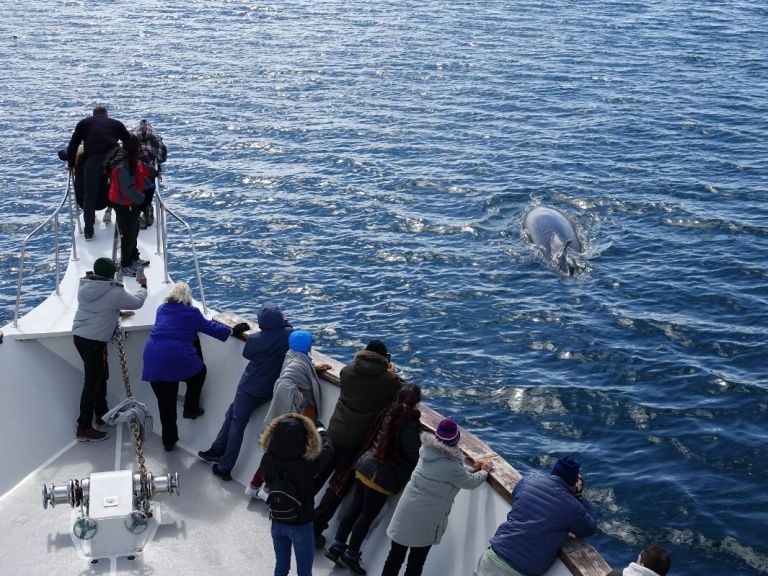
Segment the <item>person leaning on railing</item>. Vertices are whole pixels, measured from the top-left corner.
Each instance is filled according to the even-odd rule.
[[[513,503],[505,521],[500,525],[490,541],[490,546],[480,559],[473,576],[540,576],[547,572],[554,562],[561,547],[570,531],[578,537],[587,537],[597,530],[590,503],[583,496],[583,484],[579,461],[567,456],[558,460],[549,476],[528,476],[519,481],[512,493]]]
[[[107,381],[109,376],[107,360],[107,344],[111,339],[117,325],[121,310],[135,310],[142,306],[147,296],[146,278],[142,276],[139,280],[139,288],[133,296],[127,292],[121,283],[114,281],[114,276],[117,270],[116,264],[109,258],[98,258],[94,263],[92,272],[88,272],[85,277],[80,279],[78,294],[78,305],[73,324],[74,343],[84,363],[84,385],[80,401],[80,412],[77,422],[77,441],[104,441],[110,435],[99,428],[107,426],[101,418],[108,410],[107,401]],[[97,429],[93,426],[94,414]]]

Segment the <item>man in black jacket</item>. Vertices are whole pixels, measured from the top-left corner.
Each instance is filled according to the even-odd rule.
[[[376,339],[369,342],[365,349],[357,353],[352,364],[344,367],[340,373],[340,395],[328,427],[328,434],[335,448],[334,458],[324,473],[317,478],[320,488],[329,475],[333,474],[328,487],[315,511],[314,527],[315,531],[315,545],[319,548],[324,547],[325,539],[322,534],[355,479],[353,467],[368,433],[369,428],[377,415],[393,401],[404,382],[396,373],[385,344]]]
[[[119,139],[124,145],[131,136],[122,122],[108,117],[107,110],[102,106],[98,106],[93,109],[93,115],[79,121],[72,135],[67,151],[67,160],[70,171],[74,170],[76,161],[78,148],[81,142],[84,144],[84,154],[80,161],[84,163],[83,175],[84,185],[83,211],[84,215],[84,235],[86,240],[91,240],[94,234],[95,212],[99,189],[104,173],[104,162],[106,157],[118,144]]]

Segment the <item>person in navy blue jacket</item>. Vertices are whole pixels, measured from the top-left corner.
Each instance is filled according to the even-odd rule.
[[[513,503],[505,522],[500,525],[490,542],[490,546],[479,562],[474,576],[498,576],[503,575],[540,576],[548,571],[556,559],[559,550],[570,532],[579,537],[587,537],[597,530],[590,503],[582,497],[583,483],[579,473],[581,464],[576,460],[567,456],[558,460],[549,476],[532,476],[523,478],[516,486],[512,493]]]
[[[185,282],[179,282],[171,290],[157,310],[155,323],[145,346],[143,357],[143,380],[149,381],[157,398],[162,430],[162,440],[166,451],[171,451],[178,440],[176,399],[180,380],[185,381],[187,386],[184,403],[183,417],[193,419],[205,413],[198,403],[207,372],[202,356],[198,334],[201,332],[224,342],[233,332],[230,328],[214,321],[208,321],[193,304],[190,288]]]
[[[83,165],[84,197],[83,201],[84,235],[86,240],[91,240],[94,234],[95,212],[99,191],[104,175],[104,163],[107,156],[117,145],[118,140],[124,144],[130,139],[130,134],[122,122],[109,117],[106,108],[98,106],[93,109],[92,116],[83,119],[78,122],[72,135],[67,150],[67,160],[70,171],[74,171],[76,162],[78,148],[81,142],[84,144]]]
[[[227,410],[224,421],[218,434],[209,450],[197,452],[199,456],[205,460],[215,463],[214,473],[227,481],[230,477],[242,445],[245,429],[254,410],[272,399],[275,382],[279,376],[288,347],[289,335],[294,331],[276,303],[267,300],[262,306],[257,316],[259,329],[248,337],[243,350],[243,356],[249,361],[242,375],[233,401]]]

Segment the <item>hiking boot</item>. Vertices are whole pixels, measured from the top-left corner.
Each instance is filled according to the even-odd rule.
[[[105,211],[102,219],[103,223],[107,224],[111,223],[112,219],[112,210],[109,206]]]
[[[218,462],[223,454],[221,452],[217,451],[212,448],[208,450],[204,451],[198,451],[198,456],[202,459],[209,462],[214,462],[214,463]]]
[[[145,217],[147,226],[151,226],[154,222],[154,209],[152,205],[150,205],[145,207],[144,212]]]
[[[231,481],[232,479],[231,472],[227,470],[223,470],[219,468],[218,464],[214,464],[212,467],[212,473],[225,481]]]
[[[339,559],[346,551],[347,546],[345,544],[335,543],[325,551],[324,555],[329,559],[339,566],[344,567],[339,561]]]
[[[121,272],[122,276],[127,277],[136,277],[137,273],[137,267],[135,263],[128,266],[121,267]]]
[[[149,267],[151,263],[149,260],[143,260],[139,258],[137,258],[133,261],[132,265],[135,266],[141,265],[145,268]]]
[[[348,569],[351,573],[363,576],[367,573],[361,563],[361,553],[359,552],[353,553],[348,550],[338,558],[337,564]]]
[[[148,227],[147,221],[145,215],[141,213],[138,220],[138,224],[139,230],[146,230]]]
[[[199,408],[195,410],[184,410],[183,414],[183,418],[188,419],[195,419],[198,417],[203,415],[205,411],[203,408]]]
[[[105,440],[109,437],[108,433],[98,430],[94,427],[90,427],[83,430],[78,430],[76,435],[76,439],[81,442],[97,442]]]

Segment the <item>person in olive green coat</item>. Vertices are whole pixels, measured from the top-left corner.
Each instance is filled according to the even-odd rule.
[[[332,473],[329,485],[315,511],[315,543],[318,548],[322,548],[325,540],[322,534],[354,481],[353,464],[359,455],[361,444],[365,441],[368,430],[377,415],[393,401],[403,384],[402,380],[396,373],[385,344],[379,340],[371,340],[365,349],[356,353],[353,364],[344,367],[340,373],[340,395],[328,426],[328,435],[334,446],[334,459],[327,467],[324,474],[317,476],[318,490]]]
[[[460,489],[471,489],[479,486],[485,481],[492,466],[487,461],[478,461],[472,472],[463,465],[464,458],[458,446],[460,431],[453,419],[447,418],[439,423],[434,435],[427,432],[422,432],[419,460],[401,496],[386,533],[393,541],[382,572],[382,576],[397,576],[409,550],[406,571],[407,576],[419,576],[431,546],[439,544],[446,528],[454,499]]]

